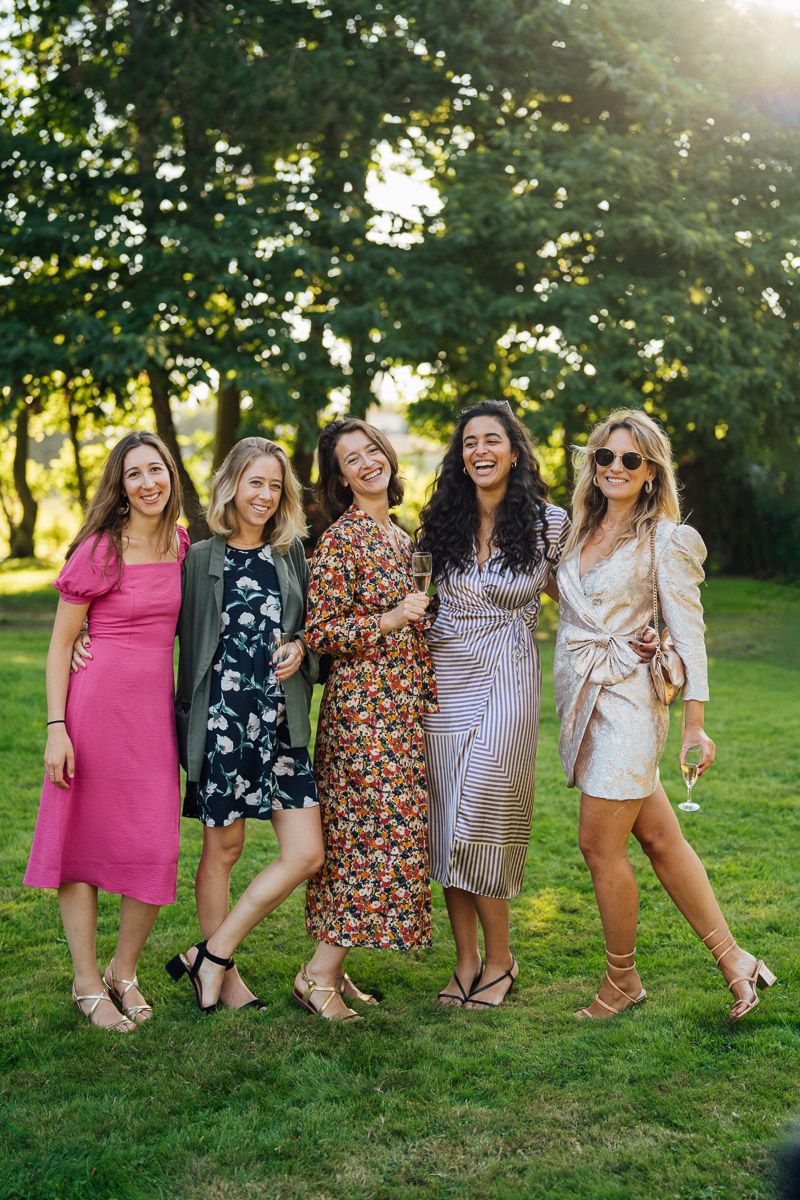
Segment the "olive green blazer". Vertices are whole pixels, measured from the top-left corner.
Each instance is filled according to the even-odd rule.
[[[199,781],[205,752],[213,659],[220,639],[223,598],[223,578],[225,538],[216,535],[190,547],[184,566],[183,593],[178,628],[180,650],[175,708],[180,760],[190,783]],[[304,635],[309,570],[301,541],[297,537],[285,553],[273,553],[282,602],[282,628],[292,637]],[[301,668],[283,684],[286,702],[287,718],[292,746],[307,746],[311,735],[309,716],[311,696],[318,669],[318,657],[307,648]]]

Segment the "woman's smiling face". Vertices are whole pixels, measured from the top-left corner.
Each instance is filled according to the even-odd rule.
[[[470,419],[465,426],[462,437],[462,455],[466,472],[480,491],[505,491],[510,473],[516,464],[516,456],[502,422],[493,416],[481,415]]]
[[[362,430],[355,430],[341,435],[336,444],[335,452],[342,480],[350,489],[356,502],[361,498],[377,499],[388,490],[391,477],[391,465],[382,450]]]

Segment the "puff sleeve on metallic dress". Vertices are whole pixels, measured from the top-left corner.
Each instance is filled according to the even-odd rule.
[[[707,555],[706,547],[699,533],[691,527],[683,525],[675,528],[657,560],[656,575],[662,620],[668,629],[685,667],[686,681],[682,694],[683,700],[707,701],[709,697],[703,610],[699,587],[705,577],[702,565]]]

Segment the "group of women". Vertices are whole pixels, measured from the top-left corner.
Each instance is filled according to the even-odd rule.
[[[174,461],[152,433],[131,433],[115,447],[56,584],[60,597],[47,664],[48,735],[43,789],[26,884],[56,888],[74,967],[73,1002],[93,1025],[128,1033],[153,1014],[137,980],[137,962],[160,905],[174,901],[178,850],[178,756],[187,772],[183,812],[205,826],[194,890],[201,940],[166,964],[176,981],[187,975],[201,1010],[264,1006],[236,969],[233,955],[245,936],[304,880],[312,955],[295,976],[293,996],[305,1009],[328,1020],[359,1020],[358,1005],[377,1004],[344,971],[351,947],[414,949],[431,944],[431,878],[442,885],[454,940],[454,970],[438,995],[441,1005],[477,1009],[502,1005],[520,971],[509,940],[509,902],[521,888],[531,827],[541,678],[536,634],[542,591],[561,601],[554,669],[566,782],[581,789],[580,845],[591,874],[605,937],[607,969],[596,998],[577,1017],[613,1017],[646,998],[634,959],[638,891],[626,850],[633,832],[669,895],[713,955],[734,997],[733,1021],[750,1012],[774,977],[764,963],[736,944],[700,862],[684,838],[658,777],[669,717],[651,682],[649,663],[659,643],[649,623],[654,593],[685,669],[682,752],[699,745],[703,772],[716,752],[702,722],[707,685],[700,584],[705,548],[697,532],[681,523],[668,438],[645,412],[621,409],[593,430],[580,456],[571,517],[550,503],[527,432],[507,404],[484,400],[461,413],[420,522],[416,545],[389,514],[404,497],[395,451],[381,431],[358,419],[334,421],[318,444],[319,496],[332,522],[307,565],[300,489],[284,450],[261,437],[237,443],[212,481],[207,519],[213,537],[191,546],[177,521],[181,493]],[[229,884],[249,820],[272,820],[280,851],[230,906]],[[100,976],[95,947],[98,888],[122,896],[115,954]],[[321,655],[328,666],[312,769],[309,706]],[[435,597],[413,588],[410,556],[415,548],[432,556]],[[172,657],[176,626],[180,652],[174,711]],[[88,615],[91,650],[81,632]]]

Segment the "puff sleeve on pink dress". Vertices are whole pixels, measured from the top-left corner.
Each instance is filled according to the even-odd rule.
[[[158,906],[175,900],[179,836],[179,772],[174,720],[173,646],[181,598],[181,565],[190,541],[187,532],[178,526],[178,561],[117,566],[105,537],[87,540],[75,550],[54,584],[67,604],[88,604],[93,658],[87,669],[70,676],[66,709],[66,726],[75,751],[75,775],[66,791],[44,779],[34,839],[25,879],[29,886],[57,888],[66,882],[83,882]]]

